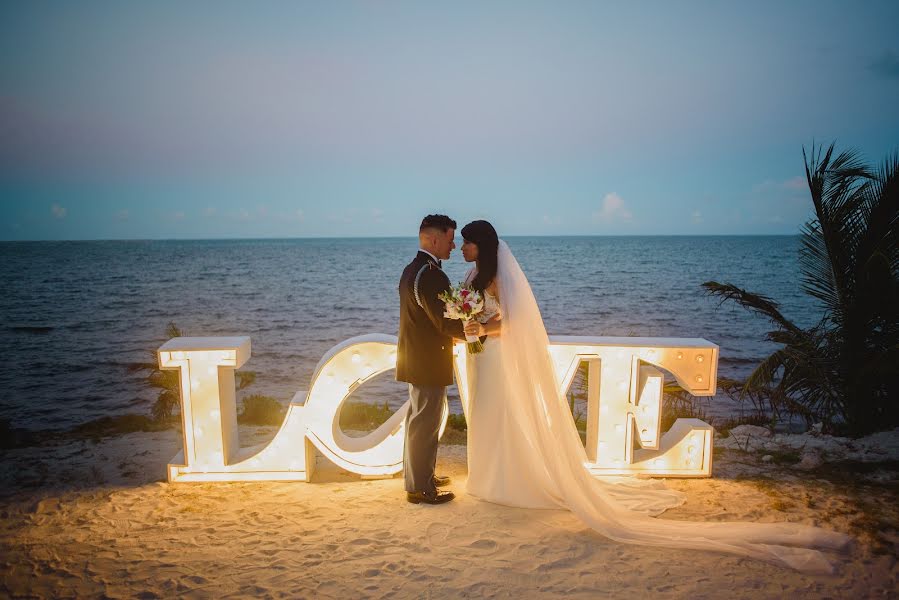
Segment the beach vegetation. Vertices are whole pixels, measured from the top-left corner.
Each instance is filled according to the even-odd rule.
[[[834,144],[825,149],[813,145],[808,156],[803,148],[806,178],[815,215],[800,229],[800,276],[803,292],[811,296],[822,309],[819,321],[804,329],[783,314],[777,301],[760,293],[750,292],[734,284],[711,281],[702,284],[708,293],[724,302],[733,302],[769,320],[775,326],[765,337],[780,347],[762,361],[743,383],[742,393],[762,399],[773,416],[798,415],[809,425],[820,421],[828,432],[858,436],[899,426],[899,314],[899,153],[890,154],[879,167],[870,167],[853,150],[834,155]]]
[[[339,416],[339,427],[345,431],[371,431],[377,428],[393,415],[395,411],[391,409],[386,401],[382,404],[376,404],[357,401],[348,401],[342,406]],[[448,417],[447,425],[440,442],[446,444],[465,444],[467,427],[464,415],[450,413]]]
[[[150,353],[152,358],[151,362],[130,364],[129,371],[149,371],[146,380],[149,386],[157,390],[157,396],[150,410],[152,418],[161,423],[167,423],[173,420],[180,405],[180,372],[176,369],[159,369],[156,351]],[[238,391],[243,390],[255,382],[257,373],[250,371],[235,371],[235,377]],[[165,334],[167,339],[186,336],[186,333],[172,321],[167,326]]]
[[[370,403],[359,401],[348,401],[344,403],[340,410],[339,419],[339,425],[341,429],[348,430],[369,431],[375,429],[385,422],[393,413],[386,400],[383,404]]]
[[[268,396],[254,394],[246,397],[242,400],[243,408],[242,412],[238,414],[237,419],[240,424],[262,425],[280,425],[283,421],[286,410],[275,398]]]

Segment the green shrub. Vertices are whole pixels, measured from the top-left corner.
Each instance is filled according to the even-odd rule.
[[[457,431],[467,431],[467,423],[464,414],[450,414],[448,418],[447,427],[449,429],[453,429]]]
[[[285,408],[275,399],[271,397],[262,395],[252,395],[243,399],[243,410],[238,416],[238,422],[245,424],[260,425],[280,425],[283,421],[285,412]]]

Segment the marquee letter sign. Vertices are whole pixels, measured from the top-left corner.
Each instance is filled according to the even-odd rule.
[[[340,408],[353,391],[366,381],[396,366],[396,336],[373,334],[352,338],[332,348],[320,361],[313,374],[309,391],[296,392],[279,431],[269,443],[245,449],[238,446],[234,371],[250,359],[249,337],[172,338],[158,350],[160,368],[180,370],[183,449],[168,466],[168,481],[310,480],[314,470],[316,450],[344,469],[366,477],[387,477],[402,470],[404,423],[408,401],[377,429],[361,437],[347,437],[339,427]],[[582,360],[588,363],[587,467],[595,476],[645,473],[658,476],[705,477],[711,476],[713,427],[697,419],[678,419],[668,432],[661,432],[663,370],[671,374],[684,389],[697,396],[715,395],[719,347],[701,339],[552,336],[550,350],[563,393],[567,391]],[[464,411],[468,413],[464,346],[461,342],[455,349],[456,378]],[[444,414],[440,432],[442,436],[448,414]]]

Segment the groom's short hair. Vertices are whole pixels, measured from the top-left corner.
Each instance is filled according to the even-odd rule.
[[[427,215],[422,221],[419,230],[420,233],[428,229],[439,230],[445,233],[451,229],[455,230],[457,227],[457,223],[446,215],[435,214],[433,215]]]

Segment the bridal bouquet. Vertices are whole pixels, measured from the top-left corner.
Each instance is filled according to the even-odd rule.
[[[445,303],[444,317],[455,320],[462,320],[464,324],[483,311],[484,307],[484,300],[482,295],[475,290],[471,289],[460,283],[458,286],[453,286],[449,290],[438,295],[439,299]],[[467,349],[470,354],[476,354],[482,351],[483,347],[478,337],[466,335]]]

